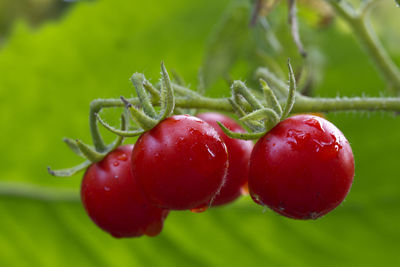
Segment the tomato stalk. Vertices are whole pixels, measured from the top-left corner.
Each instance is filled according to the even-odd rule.
[[[397,95],[400,94],[400,70],[389,56],[373,30],[366,16],[372,5],[378,1],[369,1],[361,7],[359,11],[355,10],[344,1],[333,0],[329,0],[329,2],[339,16],[340,16],[348,23],[357,39],[364,48],[381,75],[389,85],[393,87]]]
[[[347,97],[325,98],[318,98],[301,96],[300,98],[296,97],[296,101],[291,112],[334,112],[357,111],[377,111],[400,112],[400,97],[387,97],[383,98],[379,97]],[[198,95],[196,98],[186,97],[175,97],[175,106],[179,108],[191,108],[230,112],[235,112],[235,111],[230,102],[230,98],[212,98]],[[124,103],[119,99],[97,99],[92,101],[92,103],[96,103],[96,109],[90,109],[91,116],[89,117],[92,123],[97,123],[96,116],[102,109],[123,107]],[[139,104],[139,98],[128,98],[127,101],[133,105]],[[157,102],[153,101],[153,105],[157,105]],[[280,103],[283,104],[286,102],[281,100]]]
[[[300,99],[296,97],[296,101],[293,107],[293,112],[334,112],[357,111],[377,111],[400,112],[400,97],[347,97],[325,98],[318,98],[302,96]],[[183,97],[175,97],[175,106],[181,108],[191,108],[213,110],[217,111],[234,112],[234,109],[230,103],[229,98],[214,98],[199,96],[197,98]],[[103,108],[112,108],[123,107],[124,103],[119,99],[111,99],[99,99],[93,100],[99,108],[95,110],[90,110],[92,122],[97,123],[96,116]],[[133,105],[139,104],[139,100],[136,98],[128,98],[127,101]],[[281,105],[285,103],[285,101],[280,101]],[[157,102],[152,101],[155,106]]]
[[[307,54],[304,48],[300,38],[299,30],[298,26],[297,15],[296,0],[288,0],[289,17],[288,21],[291,29],[291,33],[295,43],[301,56],[304,58],[308,55]]]
[[[94,147],[95,147],[96,151],[102,152],[106,150],[106,146],[102,137],[99,131],[99,130],[96,118],[96,114],[104,107],[102,101],[96,101],[96,100],[91,102],[90,106],[89,121],[89,125],[92,138]]]
[[[28,199],[33,199],[41,201],[66,202],[80,202],[79,194],[76,190],[70,189],[56,188],[58,189],[53,188],[35,185],[30,185],[25,183],[11,182],[0,182],[0,196],[20,197]]]

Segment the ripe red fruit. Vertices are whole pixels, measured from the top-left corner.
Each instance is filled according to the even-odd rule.
[[[152,204],[162,208],[177,210],[194,209],[207,207],[220,189],[224,181],[228,166],[228,159],[226,147],[215,130],[208,124],[202,120],[188,115],[175,115],[160,122],[156,127],[140,136],[132,152],[132,172],[139,182],[146,196]]]
[[[250,161],[249,188],[253,200],[262,205],[266,205],[282,215],[296,219],[315,219],[327,213],[337,207],[344,199],[348,193],[352,184],[354,175],[354,162],[352,150],[344,135],[330,122],[322,118],[309,115],[296,115],[281,122],[257,142],[253,150]]]
[[[122,146],[111,152],[101,161],[93,164],[89,167],[84,176],[81,186],[81,198],[84,206],[91,219],[102,229],[117,238],[126,237],[137,237],[143,235],[153,236],[157,235],[161,232],[164,220],[168,214],[168,210],[161,209],[153,206],[146,200],[131,172],[131,168],[130,159],[133,146],[129,145],[127,146]]]
[[[211,125],[218,133],[227,146],[229,163],[228,171],[225,182],[219,193],[212,202],[212,206],[222,205],[230,202],[238,198],[241,194],[242,187],[245,186],[248,179],[249,162],[251,153],[253,148],[253,142],[237,139],[233,139],[224,134],[221,128],[218,126],[217,121],[221,122],[226,127],[232,131],[237,132],[245,132],[243,128],[236,122],[232,119],[225,115],[217,113],[203,113],[196,116]]]

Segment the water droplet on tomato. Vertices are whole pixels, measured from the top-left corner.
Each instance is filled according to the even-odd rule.
[[[157,236],[162,230],[163,226],[163,222],[158,220],[148,225],[147,226],[144,231],[144,234],[151,237]]]
[[[114,179],[118,179],[119,177],[120,176],[116,175],[115,174]]]
[[[339,151],[342,147],[340,143],[338,141],[335,135],[331,134],[331,140],[325,142],[320,140],[314,139],[313,140],[313,141],[316,145],[316,152],[321,154],[324,158],[332,158],[337,156]]]
[[[264,206],[264,204],[261,199],[259,195],[257,194],[253,194],[252,196],[254,201],[259,204]]]
[[[127,160],[127,156],[125,153],[120,155],[117,157],[118,160],[125,161]]]
[[[309,118],[305,120],[304,119],[304,123],[317,129],[323,132],[325,132],[325,131],[322,126],[321,122],[316,118]]]
[[[290,129],[287,133],[286,138],[287,136],[287,142],[291,147],[293,150],[300,151],[304,149],[304,147],[306,144],[307,139],[309,139],[310,134],[305,132],[293,129]]]
[[[201,213],[206,211],[209,207],[208,205],[204,205],[197,208],[191,209],[190,210],[191,212],[196,213]]]
[[[105,185],[104,190],[108,192],[108,191],[112,190],[108,187],[106,186]]]
[[[208,146],[209,145],[205,145],[209,154],[210,154],[213,159],[215,156],[215,155],[210,149]]]
[[[112,164],[115,166],[119,166],[119,162],[117,161],[116,161]]]

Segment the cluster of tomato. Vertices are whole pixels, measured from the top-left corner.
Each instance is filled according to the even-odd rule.
[[[155,236],[161,232],[164,221],[170,210],[190,210],[199,212],[211,207],[228,203],[238,198],[247,185],[252,198],[256,203],[267,206],[285,216],[297,219],[315,219],[329,212],[342,202],[350,189],[354,174],[354,161],[350,145],[344,136],[333,124],[322,118],[309,115],[297,115],[282,121],[257,142],[253,148],[253,141],[232,139],[225,135],[217,124],[217,120],[236,133],[245,131],[235,121],[224,115],[213,113],[203,113],[195,117],[187,115],[175,115],[164,120],[151,130],[141,135],[135,145],[122,146],[111,152],[101,161],[91,165],[85,173],[81,189],[82,202],[91,219],[101,228],[115,237]]]

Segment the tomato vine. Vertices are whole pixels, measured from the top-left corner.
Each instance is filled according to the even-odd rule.
[[[80,140],[64,139],[69,148],[79,156],[86,158],[84,162],[72,168],[60,170],[48,169],[50,174],[57,176],[69,176],[105,160],[112,152],[120,148],[125,138],[141,136],[133,151],[132,172],[151,204],[159,208],[174,210],[190,209],[203,210],[205,205],[212,206],[212,202],[225,183],[225,175],[228,169],[228,153],[224,145],[213,128],[203,121],[179,115],[188,113],[192,115],[196,110],[219,111],[236,114],[241,122],[247,127],[247,132],[230,130],[227,126],[217,121],[221,131],[228,137],[242,140],[261,139],[262,147],[260,156],[253,150],[251,162],[254,157],[258,163],[255,170],[248,172],[254,176],[249,185],[251,196],[260,204],[266,203],[278,212],[286,216],[299,219],[314,219],[323,215],[339,205],[350,189],[354,174],[354,161],[350,146],[338,129],[325,120],[322,123],[328,131],[320,129],[324,134],[316,133],[295,120],[304,120],[302,116],[287,118],[294,113],[360,111],[375,111],[400,112],[400,97],[340,97],[332,98],[310,97],[297,90],[296,75],[288,59],[288,84],[267,67],[259,67],[254,74],[259,81],[260,89],[250,88],[245,82],[238,80],[231,81],[231,97],[213,98],[205,96],[204,78],[200,71],[198,91],[191,90],[175,72],[173,82],[164,64],[161,62],[161,81],[154,85],[141,73],[136,73],[130,78],[138,97],[113,99],[97,99],[90,102],[89,123],[93,146],[84,143]],[[272,178],[265,176],[265,151],[273,151],[274,144],[268,142],[272,132],[283,125],[297,123],[302,132],[297,138],[310,146],[295,150],[288,146],[284,147],[281,158],[291,153],[296,160],[292,165],[299,171],[288,172],[285,179],[291,183],[296,180],[296,173],[303,171],[304,181],[311,182],[303,187],[304,194],[299,198],[309,198],[309,184],[314,185],[311,203],[308,210],[302,210],[303,206],[293,195],[297,190],[288,193],[286,206],[294,209],[283,212],[280,198],[270,200],[269,186],[258,192],[266,184],[264,180]],[[365,1],[357,10],[344,0],[326,0],[330,5],[347,23],[352,29],[386,83],[398,95],[400,91],[400,71],[382,46],[368,22],[368,12],[378,0]],[[208,134],[214,137],[216,142],[220,142],[221,161],[215,168],[215,152],[209,150],[195,163],[191,160],[207,146],[199,141],[197,149],[181,141],[190,136],[198,141]],[[288,14],[293,40],[302,58],[307,59],[306,49],[301,42],[296,13],[296,0],[288,0]],[[330,150],[324,154],[329,155],[329,160],[322,159],[310,144],[318,139],[328,139],[336,135],[344,142],[332,149],[339,153],[333,155]],[[121,108],[125,109],[121,115],[121,126],[117,128],[108,123],[101,116],[102,109]],[[322,191],[331,196],[336,186],[340,192],[317,212],[314,203]],[[99,129],[99,124],[116,136],[115,142],[105,144]],[[322,182],[318,174],[321,164],[337,171]],[[250,24],[256,23],[263,3],[259,0],[255,2]],[[204,170],[214,165],[214,179],[207,184],[204,177],[213,177]],[[277,171],[273,182],[277,182],[276,191],[280,190],[281,171]],[[209,129],[197,129],[195,120],[205,123]],[[233,200],[238,195],[245,182],[241,182],[235,189]],[[192,188],[203,188],[204,194],[196,197]],[[288,128],[278,137],[284,140],[293,129]],[[158,162],[154,155],[161,153],[162,162]],[[340,176],[345,177],[346,185],[333,182],[343,180]],[[190,151],[182,156],[174,150]],[[202,166],[200,171],[193,173],[198,165]],[[198,130],[198,136],[188,131]],[[320,162],[317,167],[312,164],[316,161]],[[161,169],[163,179],[158,175]],[[177,127],[178,121],[183,124]],[[148,152],[145,147],[151,147]],[[273,166],[269,169],[277,169]],[[340,172],[345,169],[346,173]]]

